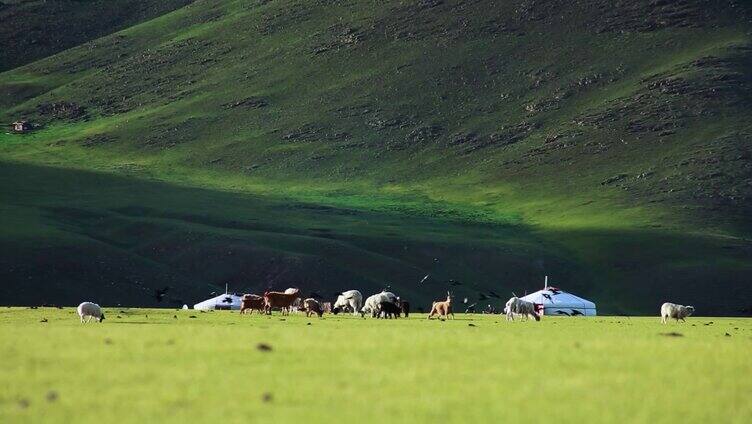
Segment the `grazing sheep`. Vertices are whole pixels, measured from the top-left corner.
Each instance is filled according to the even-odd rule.
[[[297,298],[293,303],[290,308],[291,312],[296,312],[300,309],[301,305],[301,299]],[[296,288],[289,288],[284,291],[285,294],[294,294],[300,291]]]
[[[661,322],[666,323],[669,318],[674,318],[677,322],[680,320],[685,322],[685,318],[693,314],[696,309],[692,306],[685,306],[667,302],[661,306]]]
[[[240,314],[244,314],[246,310],[249,310],[252,315],[253,310],[256,310],[260,312],[264,311],[265,306],[265,302],[263,297],[258,295],[252,294],[244,294],[241,299],[241,303]]]
[[[438,315],[441,318],[447,318],[450,314],[454,320],[454,315],[452,311],[452,298],[450,292],[447,292],[447,297],[445,301],[437,301],[433,302],[431,311],[428,317],[430,320],[434,315]]]
[[[376,318],[381,318],[383,313],[383,318],[399,318],[401,309],[397,304],[391,302],[385,301],[381,301],[377,307],[376,314]]]
[[[332,313],[336,315],[340,312],[344,311],[347,309],[352,309],[353,315],[358,315],[359,311],[363,304],[363,298],[361,293],[357,290],[350,290],[342,293],[338,296],[332,308]]]
[[[294,304],[295,300],[300,298],[299,294],[299,290],[295,289],[295,292],[291,293],[287,293],[272,291],[264,293],[265,310],[268,315],[271,315],[272,308],[281,308],[283,315],[288,314],[292,305]]]
[[[540,315],[536,311],[535,304],[531,302],[520,299],[516,296],[509,299],[505,306],[504,311],[508,320],[513,322],[515,314],[522,315],[526,319],[529,317],[533,317],[536,321],[540,321]]]
[[[316,299],[312,298],[308,298],[303,301],[303,306],[306,313],[306,317],[308,317],[312,314],[317,314],[320,318],[324,314],[320,304]]]
[[[398,301],[398,297],[394,294],[390,292],[383,291],[368,297],[360,311],[362,317],[366,314],[371,314],[372,317],[376,317],[378,306],[381,302],[388,302],[392,303],[396,305]]]
[[[105,315],[99,305],[91,302],[83,302],[78,306],[77,311],[82,323],[87,323],[93,318],[100,322],[101,322],[105,319]]]

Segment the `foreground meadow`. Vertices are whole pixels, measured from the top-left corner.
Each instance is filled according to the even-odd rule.
[[[740,318],[691,318],[684,324],[659,325],[658,318],[599,317],[591,319],[544,318],[543,322],[506,322],[499,316],[461,315],[455,321],[427,321],[424,314],[391,321],[327,315],[322,319],[299,316],[242,316],[228,311],[204,313],[163,309],[106,309],[106,321],[81,326],[73,308],[53,309],[0,308],[0,422],[194,422],[220,420],[230,422],[373,422],[386,419],[398,422],[428,422],[442,418],[443,422],[538,422],[554,420],[563,422],[751,422],[752,414],[748,396],[752,391],[752,320]]]

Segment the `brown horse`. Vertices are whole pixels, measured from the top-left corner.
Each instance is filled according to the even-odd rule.
[[[452,299],[451,294],[447,291],[447,297],[445,301],[437,301],[433,302],[431,311],[428,317],[430,320],[434,315],[438,315],[441,318],[447,318],[450,314],[454,320],[454,315],[452,311]]]

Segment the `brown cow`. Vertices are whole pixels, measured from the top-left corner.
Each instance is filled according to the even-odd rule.
[[[446,301],[440,301],[433,302],[431,311],[428,317],[430,320],[434,315],[438,315],[441,318],[447,318],[450,313],[454,319],[454,315],[451,308],[452,300],[451,294],[447,291],[447,297]]]
[[[298,289],[295,289],[293,293],[288,293],[272,291],[266,292],[264,293],[265,311],[267,314],[271,315],[272,308],[281,308],[283,315],[289,315],[289,312],[296,300],[300,298]]]
[[[244,294],[241,299],[241,305],[240,314],[244,314],[246,310],[249,310],[252,315],[253,310],[256,310],[260,312],[264,311],[265,306],[265,302],[263,297],[258,295],[252,294]]]

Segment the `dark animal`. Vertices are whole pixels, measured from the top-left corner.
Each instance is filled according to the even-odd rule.
[[[407,301],[403,300],[399,300],[399,308],[402,314],[407,318],[409,317],[410,307],[410,303]]]
[[[376,317],[381,318],[383,313],[383,318],[399,318],[401,310],[399,306],[391,302],[384,301],[378,304]]]
[[[252,315],[253,310],[256,310],[260,312],[264,311],[265,306],[265,302],[263,297],[258,295],[250,294],[244,294],[241,299],[241,305],[240,314],[244,314],[246,310],[249,310]]]
[[[306,314],[306,318],[313,314],[317,314],[321,318],[324,312],[320,304],[316,299],[312,298],[306,298],[303,303]]]

